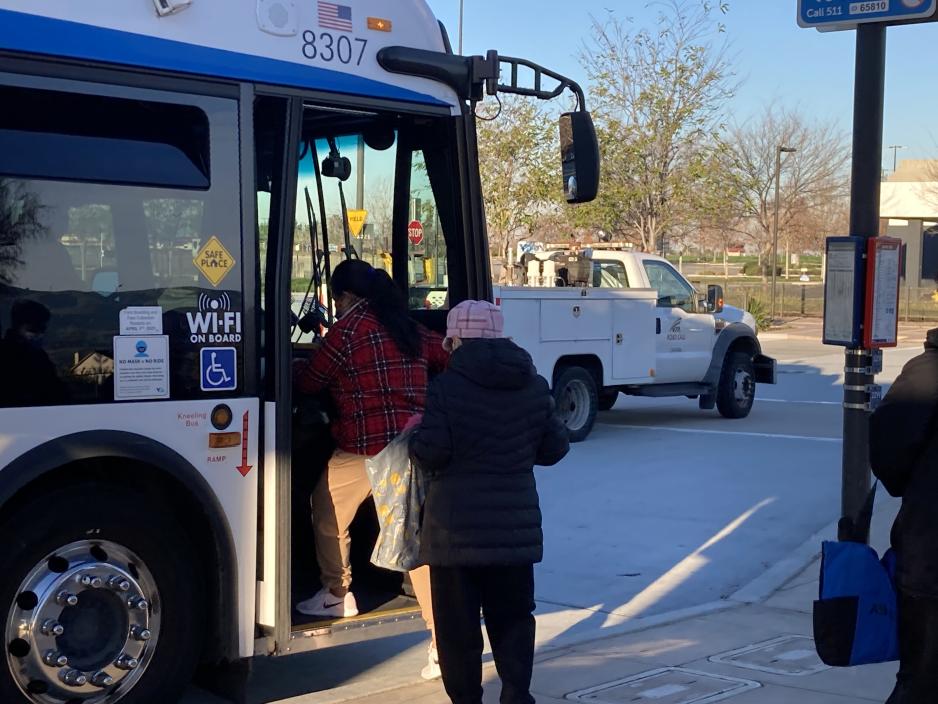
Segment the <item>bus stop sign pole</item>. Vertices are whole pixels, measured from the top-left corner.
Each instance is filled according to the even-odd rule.
[[[882,160],[886,42],[886,24],[862,24],[857,27],[850,220],[850,235],[867,239],[878,236],[880,224],[880,191]],[[874,383],[872,350],[863,348],[862,344],[846,349],[844,398],[842,486],[842,517],[839,530],[840,538],[869,541],[868,528],[859,535],[853,520],[859,513],[870,491],[871,481],[868,446],[869,430],[870,391]],[[854,284],[863,292],[866,282],[864,267],[860,267]]]

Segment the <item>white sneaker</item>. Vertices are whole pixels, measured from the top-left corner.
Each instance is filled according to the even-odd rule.
[[[421,677],[425,680],[429,681],[439,679],[442,677],[441,668],[439,662],[438,653],[436,647],[431,644],[428,651],[428,664],[421,670]]]
[[[296,610],[306,615],[339,618],[349,618],[359,615],[356,599],[350,591],[342,598],[334,596],[327,588],[323,588],[311,598],[297,604]]]

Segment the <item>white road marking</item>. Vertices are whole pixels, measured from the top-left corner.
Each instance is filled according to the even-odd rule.
[[[626,425],[610,423],[597,423],[597,425],[610,428],[657,431],[692,434],[703,434],[748,437],[821,442],[830,443],[842,443],[842,438],[765,433],[736,431],[722,431],[705,429],[679,428],[663,426]]]
[[[756,404],[765,402],[774,403],[784,403],[797,404],[814,405],[837,406],[841,406],[843,401],[827,401],[805,400],[792,400],[786,399],[766,398],[760,397],[756,399]]]

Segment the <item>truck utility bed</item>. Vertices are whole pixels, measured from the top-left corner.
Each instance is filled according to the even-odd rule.
[[[654,383],[656,357],[655,342],[657,322],[656,310],[657,292],[651,289],[612,289],[569,287],[502,287],[495,290],[496,303],[501,306],[505,319],[505,329],[515,342],[531,354],[538,372],[551,382],[557,358],[575,355],[612,361],[607,370],[608,382],[618,385]]]

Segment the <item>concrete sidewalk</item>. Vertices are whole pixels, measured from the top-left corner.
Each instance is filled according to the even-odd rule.
[[[759,340],[798,340],[819,342],[823,335],[823,320],[819,318],[792,318],[759,334]],[[937,323],[909,322],[899,322],[898,341],[901,346],[923,343],[927,332],[933,328],[938,327]]]
[[[893,688],[896,664],[847,669],[828,669],[817,659],[812,638],[812,603],[818,592],[819,542],[814,550],[807,545],[769,574],[703,614],[616,636],[539,653],[532,688],[538,702],[545,704],[574,701],[605,703],[647,701],[659,704],[700,704],[728,700],[737,704],[845,704],[852,702],[884,702]],[[346,700],[358,704],[445,704],[449,701],[439,683],[422,683]],[[889,528],[899,506],[897,501],[881,497],[873,520],[873,546],[882,551],[887,546]],[[486,704],[496,704],[499,690],[493,664],[485,666]],[[288,700],[292,704],[318,701],[315,694]],[[833,525],[817,538],[833,537]],[[771,587],[771,579],[781,579],[777,589]]]

